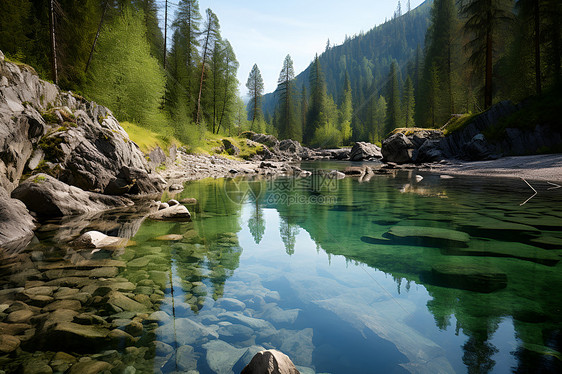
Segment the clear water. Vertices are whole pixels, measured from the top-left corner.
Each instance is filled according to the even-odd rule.
[[[138,287],[131,295],[139,292],[142,281],[159,277],[163,298],[158,308],[167,315],[159,324],[144,319],[145,333],[136,345],[152,348],[143,359],[127,364],[142,372],[238,373],[257,350],[274,348],[286,353],[303,373],[454,373],[559,372],[562,368],[562,263],[562,192],[543,182],[531,182],[539,194],[521,206],[533,193],[522,180],[469,178],[446,178],[418,171],[403,171],[387,176],[377,176],[361,183],[357,179],[327,180],[320,175],[308,180],[206,180],[188,183],[185,190],[173,198],[196,197],[193,222],[179,223],[144,221],[133,238],[134,244],[112,258],[126,262],[118,274]],[[154,240],[161,235],[182,234],[182,240]],[[119,350],[125,356],[131,351]]]

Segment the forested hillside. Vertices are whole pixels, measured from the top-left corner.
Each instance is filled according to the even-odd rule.
[[[420,6],[409,11],[401,6],[390,20],[364,33],[346,39],[343,44],[335,46],[327,45],[325,52],[318,56],[318,62],[325,81],[327,95],[331,96],[335,104],[340,105],[343,99],[346,86],[346,73],[349,80],[354,111],[353,120],[353,139],[362,140],[379,140],[381,133],[370,133],[368,128],[373,119],[384,122],[384,114],[386,106],[381,99],[387,80],[387,76],[392,62],[396,61],[400,69],[399,79],[404,81],[409,74],[414,80],[423,56],[424,39],[429,23],[432,0],[427,0]],[[301,97],[303,85],[310,94],[310,80],[311,72],[315,65],[314,60],[308,68],[296,76],[294,83]],[[277,93],[264,94],[264,114],[267,119],[272,120],[277,104]],[[377,110],[377,104],[383,117],[372,112]],[[418,60],[418,67],[414,64]]]
[[[244,112],[243,104],[238,95],[238,82],[236,78],[238,63],[230,42],[221,37],[219,19],[210,8],[201,14],[197,0],[181,0],[177,2],[150,0],[86,0],[82,1],[58,0],[8,0],[0,2],[0,48],[9,60],[31,65],[41,77],[109,107],[119,120],[132,122],[153,130],[166,137],[174,136],[187,145],[196,145],[204,136],[206,131],[229,133],[238,132],[245,122],[240,114]],[[163,14],[165,18],[161,24],[158,16]],[[168,25],[163,30],[159,24]]]
[[[539,124],[558,125],[560,121],[554,111],[561,105],[562,2],[555,0],[456,0],[428,0],[419,7],[404,13],[400,0],[393,19],[368,32],[347,40],[340,46],[327,46],[325,52],[315,58],[305,71],[292,79],[283,73],[288,58],[283,66],[277,90],[263,98],[264,118],[272,125],[267,128],[282,138],[293,136],[309,145],[321,147],[333,147],[359,140],[380,141],[397,127],[441,127],[455,119],[459,127],[475,114],[486,110],[501,99],[528,103],[524,121],[518,121],[517,126],[531,128]]]

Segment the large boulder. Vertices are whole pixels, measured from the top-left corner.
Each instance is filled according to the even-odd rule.
[[[67,92],[62,92],[53,84],[40,80],[32,68],[0,60],[0,185],[9,193],[16,187],[27,167],[29,172],[47,172],[68,184],[79,187],[84,190],[109,194],[132,194],[161,192],[164,187],[162,181],[151,174],[151,169],[144,156],[136,144],[130,140],[109,109]]]
[[[241,374],[300,374],[293,363],[288,356],[276,350],[265,350],[257,353],[246,367],[242,370]]]
[[[492,145],[490,145],[483,134],[479,133],[472,138],[469,142],[463,145],[462,150],[463,158],[469,160],[473,160],[475,161],[493,159],[499,156],[494,156],[493,152],[494,150]]]
[[[374,158],[382,158],[381,148],[376,145],[370,143],[364,142],[356,142],[353,146],[349,154],[349,159],[352,161],[359,161],[366,160]]]
[[[442,160],[445,158],[441,149],[439,146],[439,140],[427,139],[420,147],[415,150],[412,156],[412,160],[416,163],[433,162],[437,162]]]
[[[17,187],[12,193],[12,197],[22,201],[30,211],[34,212],[40,217],[61,217],[71,215],[97,212],[113,208],[126,206],[134,204],[131,200],[127,198],[114,196],[109,196],[97,193],[84,191],[76,187],[64,183],[46,174],[39,174],[29,178]]]
[[[384,162],[389,162],[400,163],[398,164],[413,162],[412,158],[415,147],[413,143],[408,138],[405,134],[399,132],[392,135],[383,141],[382,146],[382,154]]]
[[[36,226],[33,218],[29,213],[26,207],[21,201],[10,198],[8,194],[0,186],[0,249],[11,250],[15,250],[24,246],[29,243],[33,236],[33,230]]]

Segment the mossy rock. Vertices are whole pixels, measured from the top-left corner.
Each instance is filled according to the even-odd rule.
[[[494,257],[503,257],[514,258],[537,263],[549,266],[554,266],[560,261],[560,257],[555,252],[521,243],[479,240],[475,240],[471,242],[469,247],[456,249],[448,249],[446,254],[457,255],[479,256]]]
[[[422,281],[434,285],[443,287],[460,289],[465,290],[484,293],[488,293],[503,289],[507,287],[507,275],[500,269],[488,265],[439,263],[432,266],[431,272],[427,272],[421,275]]]
[[[562,238],[560,237],[546,235],[535,239],[533,239],[529,242],[536,245],[539,247],[547,249],[561,249],[562,251]]]
[[[471,237],[466,233],[448,229],[432,227],[412,226],[394,226],[384,236],[387,238],[392,240],[398,244],[403,244],[419,246],[444,248],[451,247],[466,247]]]

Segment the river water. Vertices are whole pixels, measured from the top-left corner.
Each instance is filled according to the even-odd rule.
[[[531,182],[537,195],[522,180],[443,176],[420,171],[400,171],[366,180],[325,178],[322,174],[303,179],[281,178],[274,180],[223,179],[188,182],[176,199],[195,197],[199,203],[188,206],[193,214],[193,222],[154,222],[124,211],[91,219],[85,224],[46,225],[38,234],[39,239],[19,255],[17,262],[5,258],[0,274],[1,329],[21,339],[20,349],[0,357],[0,371],[17,372],[32,359],[62,373],[78,361],[108,363],[114,372],[169,373],[238,373],[260,349],[278,349],[289,356],[302,373],[459,373],[558,372],[562,369],[562,263],[562,191],[545,182]],[[67,248],[60,239],[94,228],[112,235],[133,236],[127,247],[113,252]],[[31,312],[16,335],[13,303],[20,300]],[[97,340],[67,330],[96,327],[101,333]],[[125,330],[129,336],[107,336],[108,330]],[[313,169],[319,164],[303,164],[304,168]],[[321,165],[325,167],[342,167],[346,164]]]

